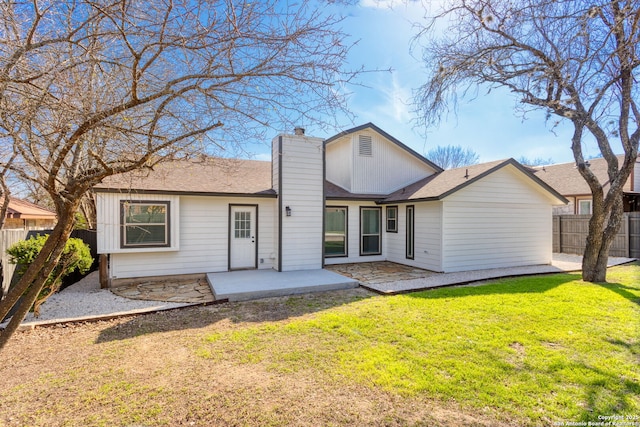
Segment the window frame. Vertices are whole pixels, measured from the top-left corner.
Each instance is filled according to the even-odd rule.
[[[123,249],[148,248],[164,248],[171,247],[171,202],[166,200],[159,201],[151,200],[120,200],[120,248]],[[164,223],[145,223],[145,225],[163,225],[165,228],[165,241],[162,243],[152,242],[154,243],[145,243],[127,244],[127,227],[136,226],[140,227],[140,223],[130,224],[126,223],[126,207],[131,205],[140,205],[161,206],[165,206],[165,219]]]
[[[577,199],[576,203],[577,205],[577,214],[584,215],[591,215],[593,210],[593,200],[591,199]],[[588,202],[589,204],[589,212],[587,213],[583,213],[581,207],[581,203],[583,203],[584,202]]]
[[[385,214],[386,232],[397,233],[398,233],[398,210],[399,212],[398,206],[386,206]],[[395,217],[391,220],[395,222],[394,227],[390,227],[389,222],[390,221],[389,214],[390,211],[395,211]]]
[[[324,219],[326,222],[326,213],[328,209],[339,209],[344,210],[345,214],[345,220],[344,243],[344,254],[327,254],[326,249],[326,238],[327,234],[326,225],[325,223],[323,246],[323,254],[325,258],[335,258],[348,257],[348,233],[348,223],[349,225],[348,216],[348,206],[330,206],[326,205],[324,211],[325,215]]]
[[[415,259],[415,205],[407,205],[405,214],[406,218],[406,238],[405,242],[406,244],[405,253],[406,259]],[[411,215],[409,214],[411,211]]]
[[[359,252],[360,256],[374,256],[382,254],[382,208],[373,206],[360,206],[360,250]],[[378,211],[378,234],[363,234],[363,212],[368,210],[373,211]],[[378,251],[374,253],[375,252],[371,252],[363,253],[363,243],[364,237],[368,236],[378,236]]]

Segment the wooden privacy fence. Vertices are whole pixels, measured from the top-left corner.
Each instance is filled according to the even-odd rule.
[[[2,281],[0,284],[0,298],[2,298],[7,292],[11,283],[16,266],[9,262],[10,257],[5,251],[13,244],[21,240],[25,240],[33,236],[46,234],[50,234],[52,230],[0,230],[0,260],[2,267]],[[73,230],[71,237],[79,238],[89,245],[94,262],[92,269],[96,267],[97,261],[97,239],[95,230]],[[73,276],[68,280],[79,280],[79,277]]]
[[[591,215],[553,215],[553,251],[561,253],[580,254],[584,253],[588,231],[588,226]],[[640,212],[624,213],[623,221],[619,231],[610,249],[610,256],[640,258]]]

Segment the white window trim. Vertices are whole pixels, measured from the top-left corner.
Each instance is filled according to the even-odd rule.
[[[588,198],[584,198],[582,199],[577,199],[576,202],[576,208],[577,214],[588,215],[592,214],[593,207],[593,203],[592,199]],[[589,204],[589,212],[587,213],[583,213],[581,209],[581,203],[583,202],[588,202]]]
[[[161,201],[149,200],[120,200],[120,238],[120,245],[121,249],[159,248],[171,248],[171,202],[166,200]],[[165,221],[162,223],[146,223],[143,225],[163,225],[165,228],[165,238],[163,243],[153,243],[131,244],[127,243],[126,233],[127,227],[132,226],[137,224],[128,224],[126,221],[126,214],[125,210],[127,205],[163,205],[166,209]]]

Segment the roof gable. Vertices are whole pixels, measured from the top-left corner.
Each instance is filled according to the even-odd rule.
[[[346,136],[369,129],[379,134],[421,162],[426,164],[432,168],[437,172],[443,170],[441,167],[432,162],[409,147],[374,124],[370,122],[344,131],[343,131],[329,138],[325,142],[325,146],[330,144]]]
[[[457,192],[495,172],[510,165],[514,167],[526,177],[531,180],[554,198],[563,203],[569,202],[562,195],[546,183],[538,178],[522,165],[513,159],[509,159],[485,163],[447,170],[435,175],[426,178],[397,191],[388,196],[383,203],[390,203],[404,201],[418,201],[441,200]]]

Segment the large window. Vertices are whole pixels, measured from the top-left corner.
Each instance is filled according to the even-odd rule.
[[[121,244],[122,247],[165,247],[170,246],[169,229],[169,212],[170,202],[166,201],[161,202],[149,201],[121,201],[121,223],[122,227]]]
[[[325,207],[325,241],[324,248],[326,257],[334,257],[347,256],[347,207]]]
[[[377,255],[381,254],[381,208],[371,207],[361,207],[360,212],[361,235],[360,242],[360,255]]]
[[[398,232],[398,206],[387,206],[386,209],[386,232]]]

